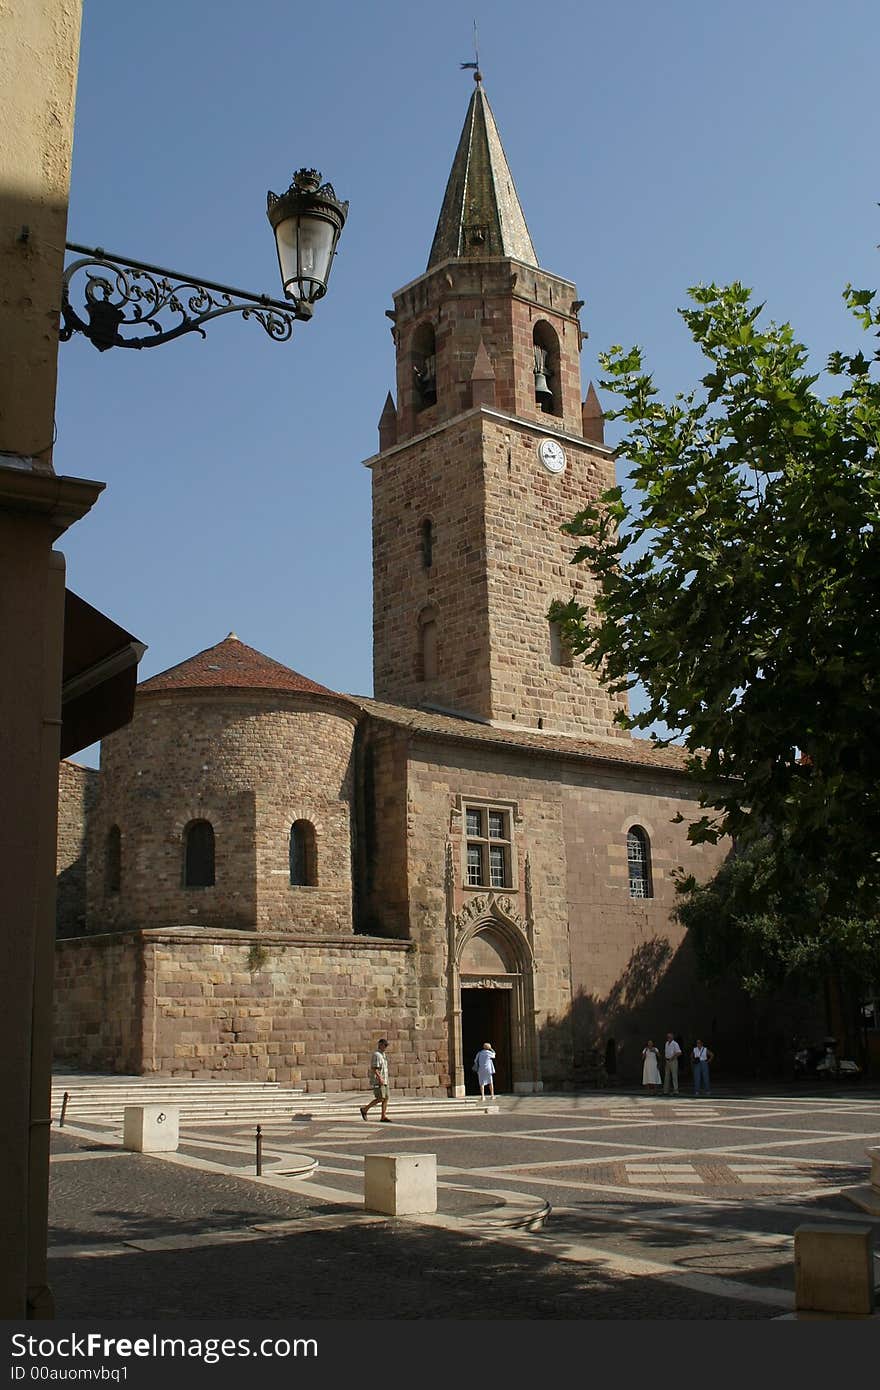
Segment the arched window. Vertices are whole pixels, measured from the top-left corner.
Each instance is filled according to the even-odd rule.
[[[424,569],[431,569],[433,562],[434,531],[433,522],[427,518],[422,522],[420,530],[422,565]]]
[[[294,886],[317,886],[317,867],[316,836],[314,827],[309,821],[301,819],[293,823],[290,834],[289,853],[290,883]]]
[[[427,681],[437,678],[438,673],[437,629],[436,611],[432,606],[422,610],[418,618],[419,634],[419,644],[417,668],[417,679]]]
[[[550,649],[550,660],[553,665],[565,667],[571,667],[573,663],[572,653],[565,639],[561,624],[552,620],[549,625]]]
[[[436,374],[436,353],[434,327],[429,323],[422,323],[413,333],[411,356],[416,389],[416,409],[421,410],[435,404],[437,399]]]
[[[108,832],[105,849],[105,893],[110,894],[120,893],[121,888],[121,831],[117,825],[113,825]]]
[[[184,887],[206,887],[215,885],[215,838],[212,825],[207,820],[194,820],[187,826],[184,837]]]
[[[558,415],[562,415],[562,401],[561,397],[559,340],[553,328],[546,321],[540,321],[535,326],[533,334],[535,394],[536,405],[543,412]]]
[[[653,897],[651,882],[650,845],[646,832],[640,826],[632,826],[627,835],[627,851],[630,897],[641,899]]]

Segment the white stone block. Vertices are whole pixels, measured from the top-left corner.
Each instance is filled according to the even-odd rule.
[[[880,1146],[871,1146],[866,1149],[866,1153],[870,1160],[871,1164],[871,1171],[870,1180],[871,1186],[880,1198]]]
[[[138,1152],[168,1152],[177,1150],[179,1141],[179,1104],[147,1103],[124,1107],[123,1146],[126,1150]]]
[[[869,1224],[804,1224],[795,1230],[796,1310],[849,1315],[870,1315],[874,1308],[874,1291],[872,1245],[873,1229]]]
[[[370,1154],[364,1158],[364,1204],[366,1209],[396,1216],[402,1215],[434,1213],[437,1209],[437,1187],[436,1154]]]

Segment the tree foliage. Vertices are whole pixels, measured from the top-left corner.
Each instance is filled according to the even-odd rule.
[[[872,292],[847,289],[844,298],[872,341],[868,354],[833,352],[826,363],[838,393],[823,398],[807,365],[807,352],[787,324],[760,324],[762,310],[740,283],[691,289],[692,306],[680,311],[709,366],[698,387],[663,405],[638,349],[614,348],[603,357],[604,386],[623,398],[614,415],[628,426],[618,452],[631,463],[632,496],[613,488],[565,528],[581,542],[574,561],[590,565],[598,584],[594,616],[575,602],[554,605],[551,617],[563,623],[566,639],[617,693],[642,685],[648,706],[621,721],[633,729],[662,723],[687,749],[706,813],[688,828],[694,842],[731,834],[744,844],[769,833],[772,842],[813,874],[818,891],[842,915],[872,912],[880,882],[880,768],[878,654],[880,627],[880,467],[880,384],[872,335],[880,323]]]
[[[677,887],[681,895],[675,915],[688,930],[702,976],[713,982],[735,976],[750,993],[763,994],[784,987],[811,990],[830,977],[847,989],[873,977],[880,977],[880,918],[829,910],[827,886],[791,853],[787,835],[776,839],[764,835],[742,850],[730,855],[708,884],[700,884],[691,876],[678,878]]]

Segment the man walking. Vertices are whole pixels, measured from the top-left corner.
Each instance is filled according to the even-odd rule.
[[[366,1105],[359,1108],[363,1120],[367,1121],[367,1112],[378,1103],[381,1107],[380,1122],[391,1122],[386,1114],[389,1095],[389,1075],[388,1062],[385,1055],[388,1045],[388,1039],[380,1038],[370,1060],[370,1079],[374,1098]]]
[[[694,1092],[695,1098],[701,1094],[710,1096],[709,1083],[709,1064],[713,1057],[711,1051],[703,1044],[701,1039],[697,1039],[693,1049],[693,1068]]]
[[[670,1087],[674,1094],[678,1094],[678,1060],[681,1055],[681,1049],[672,1032],[667,1032],[664,1052],[665,1056],[663,1094],[670,1094]]]

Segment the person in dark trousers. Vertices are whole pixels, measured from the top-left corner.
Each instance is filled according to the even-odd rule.
[[[363,1120],[367,1121],[367,1113],[376,1103],[381,1106],[380,1122],[391,1122],[386,1114],[389,1096],[389,1072],[386,1052],[388,1045],[388,1039],[380,1038],[370,1060],[370,1079],[374,1098],[366,1105],[359,1108]]]
[[[702,1040],[698,1038],[693,1048],[692,1057],[694,1088],[695,1097],[701,1094],[710,1096],[709,1081],[709,1064],[713,1059],[713,1053],[703,1044]]]

